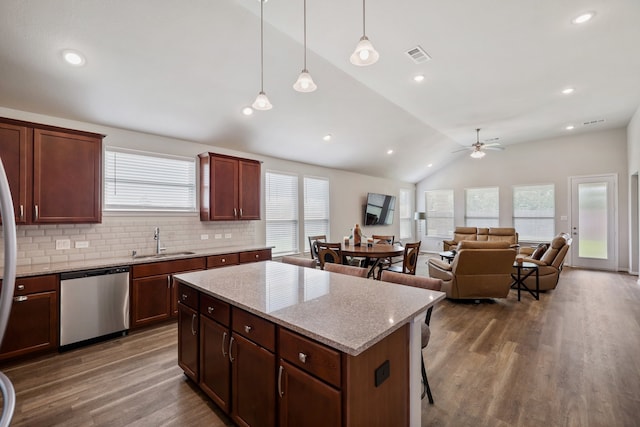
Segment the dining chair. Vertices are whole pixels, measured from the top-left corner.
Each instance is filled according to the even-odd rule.
[[[315,269],[317,265],[316,259],[310,259],[292,256],[284,256],[281,261],[284,263]]]
[[[390,265],[386,270],[393,272],[415,275],[421,241],[413,243],[406,243],[404,246],[404,251],[403,256],[402,265]],[[383,268],[380,268],[378,277],[383,270]]]
[[[335,243],[323,242],[317,241],[318,255],[319,262],[320,268],[324,270],[325,264],[330,263],[342,264],[343,262],[341,248],[342,247],[341,243]]]
[[[317,235],[315,236],[308,236],[310,251],[311,258],[315,260],[316,262],[316,266],[321,264],[320,263],[318,257],[318,252],[317,243],[321,241],[326,243],[327,239],[326,235]]]
[[[376,244],[380,243],[391,244],[395,244],[395,235],[371,235],[375,245]],[[387,258],[381,259],[378,262],[379,268],[387,268],[391,265],[397,262],[399,262],[402,260],[394,261],[391,256]]]
[[[350,265],[345,265],[333,263],[326,263],[324,266],[324,270],[326,271],[344,274],[360,277],[367,278],[368,276],[368,270],[369,269]]]
[[[381,280],[387,282],[437,291],[440,291],[442,286],[442,280],[428,277],[411,275],[394,272],[387,270],[383,270],[381,276]],[[431,333],[430,330],[430,321],[433,307],[428,307],[424,324],[421,324],[421,349],[424,350],[427,346],[429,342]],[[422,396],[423,399],[426,392],[429,403],[433,404],[434,402],[430,387],[428,382],[424,360],[424,357],[421,351],[423,391]]]

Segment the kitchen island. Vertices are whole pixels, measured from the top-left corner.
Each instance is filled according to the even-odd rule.
[[[444,293],[420,289],[274,262],[268,261],[213,270],[201,271],[176,275],[179,300],[179,364],[190,378],[239,425],[339,425],[348,426],[371,425],[417,426],[421,425],[420,327],[428,308],[445,297]]]

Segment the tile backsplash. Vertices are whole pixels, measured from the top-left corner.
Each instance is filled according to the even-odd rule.
[[[101,224],[74,224],[17,226],[18,266],[49,263],[125,257],[130,256],[135,249],[139,255],[155,253],[154,227],[160,227],[161,245],[169,252],[259,244],[257,234],[259,221],[243,221],[201,222],[198,217],[189,216],[155,217],[136,217],[104,216]],[[70,249],[56,249],[56,247],[66,247]],[[202,235],[207,235],[208,239],[203,240]],[[1,255],[4,247],[0,245]]]

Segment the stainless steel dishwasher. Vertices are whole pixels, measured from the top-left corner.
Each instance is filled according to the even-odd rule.
[[[60,313],[60,348],[63,350],[120,334],[124,335],[129,328],[129,266],[122,266],[65,273],[61,274]]]

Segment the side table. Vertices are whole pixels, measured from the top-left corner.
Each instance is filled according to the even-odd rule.
[[[526,290],[537,300],[539,300],[539,272],[537,264],[530,262],[521,262],[523,263],[514,262],[513,267],[517,272],[510,275],[514,281],[511,285],[511,289],[517,289],[518,293],[518,301],[521,301],[521,290]],[[536,285],[534,290],[530,288],[525,284],[525,280],[535,273],[535,281]],[[526,270],[525,274],[523,276],[523,270]]]

